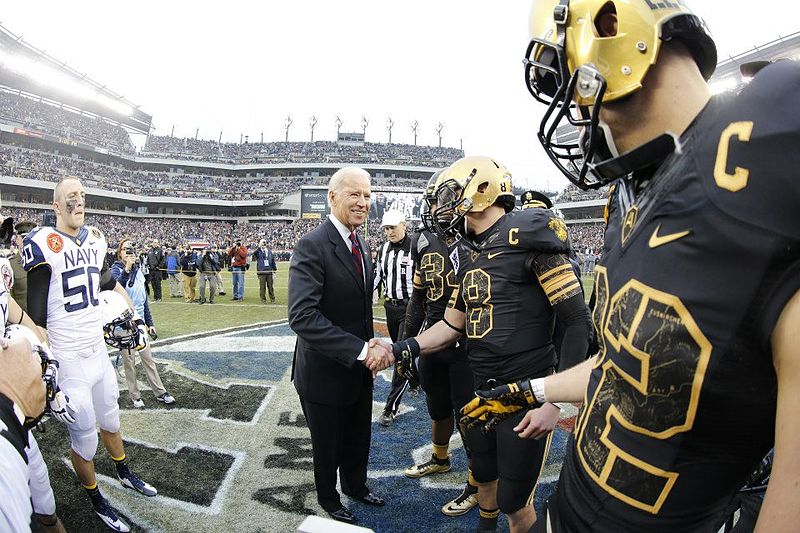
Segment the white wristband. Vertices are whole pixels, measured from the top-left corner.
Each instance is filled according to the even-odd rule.
[[[530,380],[531,389],[536,400],[541,404],[547,403],[546,402],[544,386],[544,378],[536,378]]]

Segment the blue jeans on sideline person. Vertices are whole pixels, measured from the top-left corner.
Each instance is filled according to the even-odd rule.
[[[244,267],[232,266],[233,291],[233,295],[234,299],[242,300],[244,291]]]

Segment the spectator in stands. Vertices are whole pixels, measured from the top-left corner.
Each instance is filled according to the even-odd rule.
[[[246,247],[242,245],[241,239],[238,239],[231,248],[227,252],[230,259],[231,269],[233,281],[233,296],[232,300],[237,301],[242,301],[244,293],[245,272],[247,265],[248,252]]]
[[[257,247],[252,256],[256,263],[257,271],[257,276],[259,280],[259,294],[261,302],[266,304],[266,300],[267,288],[271,304],[275,303],[274,284],[274,273],[277,269],[275,257],[270,247],[268,247],[265,239],[261,239]]]
[[[165,256],[158,240],[157,239],[152,242],[151,248],[148,254],[148,259],[147,261],[150,272],[151,282],[153,289],[153,297],[154,301],[161,301],[162,297],[162,288],[161,283],[163,279],[163,275],[165,264]]]
[[[154,341],[157,337],[157,333],[148,304],[147,296],[144,290],[144,278],[137,260],[137,255],[132,241],[124,238],[119,244],[116,251],[116,261],[112,266],[111,271],[112,275],[128,294],[138,315],[144,319],[149,335]],[[166,404],[172,404],[175,400],[164,387],[156,365],[148,342],[145,348],[138,352],[149,384],[157,400]],[[121,351],[130,400],[135,408],[140,409],[145,407],[138,386],[135,367],[135,356],[137,352],[133,349],[122,349]]]

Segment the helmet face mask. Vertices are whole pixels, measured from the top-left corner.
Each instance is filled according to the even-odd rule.
[[[675,40],[684,44],[691,53],[703,77],[708,80],[716,65],[716,49],[705,25],[683,2],[654,3],[644,0],[534,0],[531,12],[531,38],[523,60],[526,88],[536,100],[548,106],[540,125],[537,135],[549,157],[569,180],[582,189],[598,188],[619,177],[607,171],[598,172],[596,166],[618,156],[609,128],[600,121],[600,111],[603,105],[622,100],[640,90],[647,72],[656,62],[664,42]],[[576,141],[563,142],[558,139],[557,129],[569,125],[581,129],[580,138]]]
[[[601,128],[599,115],[601,104],[586,107],[573,104],[571,95],[580,90],[588,96],[591,91],[591,98],[601,103],[607,87],[607,83],[600,73],[590,65],[583,65],[577,69],[573,75],[568,78],[568,84],[555,94],[563,100],[552,99],[542,119],[537,136],[549,157],[560,171],[581,189],[594,189],[605,185],[608,181],[594,171],[593,164],[596,152],[616,152],[607,143],[606,130]],[[558,128],[567,124],[579,129],[579,138],[575,141],[559,141],[556,136]]]
[[[439,177],[442,174],[443,170],[439,170],[430,177],[425,190],[423,198],[424,202],[424,207],[420,216],[424,228],[429,232],[436,233],[436,227],[434,222],[433,215],[437,205],[436,194]]]
[[[124,298],[113,290],[101,291],[100,296],[101,308],[103,319],[103,325],[104,339],[107,345],[120,349],[135,349],[137,345],[137,326],[134,322],[134,315]]]
[[[466,215],[469,211],[469,207],[461,209],[464,205],[466,199],[462,198],[463,187],[455,180],[449,179],[440,185],[436,192],[436,207],[433,211],[432,215],[432,219],[436,233],[442,238],[446,240],[450,240],[458,238],[466,231],[465,220]],[[462,231],[457,230],[459,223],[463,225]]]
[[[440,183],[436,190],[436,208],[433,212],[432,219],[438,235],[444,239],[460,238],[474,249],[476,248],[468,236],[467,215],[471,213],[479,213],[494,205],[499,204],[508,212],[514,209],[516,203],[510,173],[505,167],[489,157],[479,156],[471,156],[460,159],[444,170],[440,178]]]

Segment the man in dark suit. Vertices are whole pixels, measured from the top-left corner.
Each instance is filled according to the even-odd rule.
[[[379,344],[367,341],[373,337],[373,324],[371,294],[373,273],[368,246],[354,231],[366,220],[370,204],[370,176],[364,169],[348,167],[335,172],[329,183],[328,198],[332,212],[329,219],[298,241],[290,263],[288,302],[290,325],[297,335],[292,375],[311,434],[316,489],[319,503],[333,519],[350,523],[355,521],[353,514],[343,506],[336,488],[336,477],[338,468],[342,491],[347,495],[371,505],[384,505],[384,500],[372,494],[365,484],[371,433],[372,392],[374,373],[393,364],[392,354]]]

